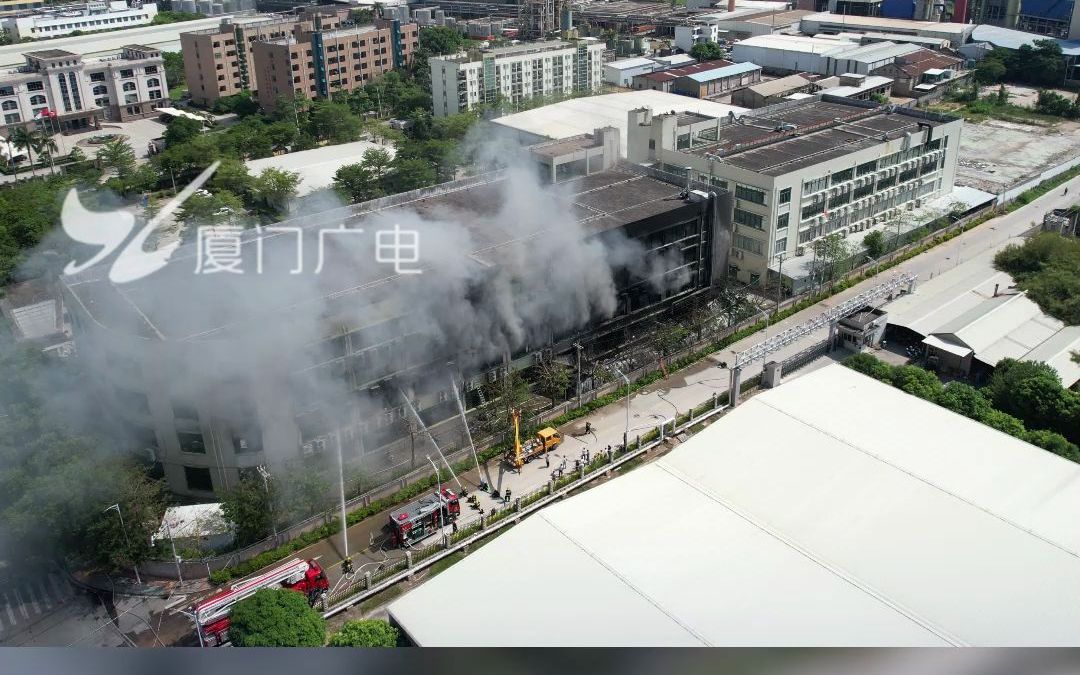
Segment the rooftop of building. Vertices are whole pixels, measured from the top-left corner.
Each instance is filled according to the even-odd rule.
[[[774,34],[751,37],[736,43],[733,47],[737,50],[741,47],[754,47],[786,51],[819,54],[823,54],[843,47],[856,46],[857,43],[849,41],[803,35]]]
[[[685,77],[700,83],[708,82],[717,79],[724,78],[756,71],[760,71],[761,67],[749,62],[742,63],[733,63],[729,65],[721,67],[688,74]]]
[[[592,134],[583,134],[564,139],[533,145],[530,149],[535,154],[547,157],[560,157],[578,151],[602,146],[602,140]]]
[[[626,69],[644,67],[656,67],[657,63],[650,59],[643,57],[633,57],[616,60],[606,63],[605,66],[617,69]]]
[[[672,68],[643,74],[639,76],[653,82],[665,82],[677,79],[677,78],[715,70],[733,65],[733,62],[727,60],[719,59],[718,60],[706,61],[676,68]]]
[[[491,48],[479,50],[474,49],[462,53],[432,57],[433,60],[449,61],[459,63],[466,63],[480,61],[487,57],[502,58],[562,49],[574,48],[574,43],[562,40],[546,40],[519,44],[505,47]]]
[[[787,11],[772,11],[760,13],[746,19],[747,22],[763,25],[779,27],[785,26],[789,26],[800,21],[806,16],[815,13],[809,10],[789,10]]]
[[[132,50],[145,52],[150,51],[160,51],[160,49],[154,47],[138,44],[129,44],[124,46],[124,48]]]
[[[957,119],[941,115],[903,108],[893,109],[837,97],[816,95],[811,98],[781,103],[747,112],[735,122],[720,127],[715,141],[696,146],[689,151],[702,156],[719,157],[724,163],[765,175],[779,176],[863,149],[917,130],[921,124],[935,127]],[[779,131],[785,125],[794,125],[795,130]]]
[[[897,69],[906,75],[914,77],[934,69],[953,69],[962,64],[962,59],[926,49],[921,49],[899,58],[896,63]]]
[[[1018,49],[1024,45],[1032,45],[1037,40],[1053,40],[1060,45],[1064,54],[1068,56],[1080,56],[1080,40],[1063,40],[1037,34],[984,24],[980,24],[975,26],[971,36],[973,42],[988,42],[995,46],[1007,49]]]
[[[890,78],[881,76],[863,76],[858,80],[857,84],[843,84],[841,79],[849,77],[847,75],[835,78],[839,84],[828,86],[823,85],[824,89],[820,93],[823,95],[829,95],[845,97],[855,96],[865,92],[889,86],[894,81]]]
[[[79,55],[72,52],[60,49],[45,49],[25,53],[25,56],[42,59],[49,59],[73,57],[79,58]]]
[[[913,44],[900,44],[886,41],[855,46],[847,49],[842,49],[834,54],[829,54],[833,58],[839,60],[846,60],[869,64],[893,59],[923,49]]]
[[[523,235],[520,224],[506,225],[518,193],[507,194],[520,185],[504,174],[487,174],[341,209],[330,210],[279,223],[277,227],[301,228],[304,275],[286,274],[297,265],[297,233],[245,231],[240,248],[243,274],[196,273],[199,254],[195,244],[175,250],[165,268],[141,279],[120,286],[108,280],[108,263],[61,280],[92,319],[109,329],[149,339],[176,341],[199,341],[240,337],[264,324],[282,319],[291,308],[319,302],[329,322],[345,323],[364,305],[396,302],[398,285],[413,275],[396,274],[393,265],[375,263],[375,232],[399,222],[414,223],[420,237],[440,238],[444,220],[451,217],[466,230],[472,254],[457,263],[478,268],[476,274],[514,256],[514,250],[530,238],[542,235],[555,224],[548,222]],[[575,215],[580,226],[590,233],[599,233],[685,207],[679,196],[682,188],[622,167],[542,188],[547,204]],[[215,308],[205,301],[210,297],[241,297],[253,299],[242,307]],[[341,226],[353,231],[348,235],[326,236],[323,247],[320,232]],[[422,256],[418,267],[429,268],[434,262]],[[318,263],[323,265],[321,273],[312,274]],[[260,257],[264,273],[256,273]]]
[[[624,475],[537,511],[461,561],[390,603],[389,615],[419,646],[608,647],[691,646],[1063,646],[1076,644],[1080,613],[1072,591],[1080,571],[1080,465],[836,363],[798,376],[753,396],[662,456]],[[478,579],[492,588],[514,588],[498,600],[499,621],[490,622],[490,603],[475,603]],[[543,573],[532,583],[520,584],[523,561]],[[566,604],[550,601],[554,592],[573,599],[573,621],[566,620]],[[659,541],[686,543],[692,551],[676,556]]]
[[[673,54],[666,56],[657,56],[649,57],[649,60],[659,63],[668,65],[670,67],[683,67],[697,62],[695,58],[687,54]]]
[[[962,38],[972,30],[972,24],[935,22],[883,17],[872,17],[835,14],[828,12],[822,12],[804,16],[803,21],[854,27],[859,26],[866,26],[897,31],[929,31],[952,34],[958,38]]]
[[[799,74],[796,74],[752,85],[748,88],[755,93],[764,97],[777,95],[792,91],[810,85],[811,81]]]
[[[747,110],[743,108],[656,90],[645,89],[638,91],[574,98],[526,111],[503,116],[491,121],[495,124],[526,136],[531,144],[542,138],[561,139],[592,132],[597,128],[612,126],[620,130],[620,154],[626,156],[628,126],[628,113],[632,110],[648,108],[659,113],[664,112],[695,113],[711,117],[725,117],[732,113],[738,116]]]
[[[950,41],[945,38],[939,38],[883,32],[863,32],[861,33],[838,33],[837,37],[859,41],[882,41],[905,42],[938,48],[943,48],[949,45]]]

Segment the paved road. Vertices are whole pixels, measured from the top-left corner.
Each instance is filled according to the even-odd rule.
[[[716,353],[699,363],[634,394],[629,403],[629,424],[624,400],[560,428],[567,440],[552,454],[550,468],[542,459],[526,465],[520,473],[510,470],[500,461],[494,460],[484,467],[485,481],[503,491],[510,488],[512,496],[519,496],[543,487],[551,477],[551,471],[565,460],[570,470],[583,451],[595,453],[621,443],[624,431],[628,426],[632,438],[689,409],[728,389],[730,373],[719,365],[720,361],[734,362],[733,352],[745,350],[765,339],[764,330],[730,346],[728,351]],[[1079,176],[1068,183],[1071,196],[1062,196],[1063,186],[1013,213],[994,219],[875,278],[867,280],[769,327],[769,335],[801,323],[877,284],[900,271],[914,273],[923,281],[978,253],[1015,243],[1047,210],[1070,205],[1080,190]],[[349,549],[359,571],[376,569],[381,561],[402,557],[402,551],[382,552],[369,548],[371,537],[377,537],[388,517],[385,511],[348,529]],[[338,582],[342,555],[341,535],[337,535],[298,552],[298,556],[308,558],[318,556],[328,572],[332,585]],[[826,328],[782,349],[770,358],[787,358],[826,339]],[[474,469],[458,477],[471,494],[476,492],[479,481]],[[463,504],[461,524],[478,518],[478,512]],[[478,494],[484,511],[498,504],[489,494]],[[761,364],[754,364],[744,369],[744,379],[760,373]],[[591,423],[592,433],[584,435],[585,422]],[[435,534],[422,544],[438,541]]]

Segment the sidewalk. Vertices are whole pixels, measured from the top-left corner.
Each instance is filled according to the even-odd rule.
[[[481,467],[486,482],[502,491],[510,489],[512,497],[523,495],[543,487],[551,477],[551,472],[565,460],[568,472],[574,470],[574,461],[586,450],[593,454],[622,443],[624,430],[628,428],[631,439],[647,431],[728,389],[730,372],[718,366],[721,361],[734,362],[733,353],[747,349],[763,340],[764,330],[711,355],[694,365],[671,375],[635,393],[627,404],[624,399],[559,428],[566,440],[551,455],[550,468],[542,458],[524,466],[520,473],[511,470],[497,457]],[[1064,185],[1012,213],[988,221],[954,239],[875,277],[864,281],[769,327],[770,335],[803,322],[901,272],[915,273],[923,281],[976,254],[1013,243],[1050,209],[1068,206],[1080,188],[1080,176],[1067,183],[1073,198],[1062,195]],[[367,550],[372,536],[378,537],[389,513],[383,512],[348,528],[348,545],[357,572],[372,571],[384,559],[397,559],[405,555],[401,550],[382,552]],[[319,557],[333,585],[339,578],[340,562],[343,556],[341,537],[339,533],[294,554],[306,558]],[[769,355],[769,360],[782,360],[823,341],[827,335],[827,327]],[[475,468],[457,477],[472,495],[476,493],[485,512],[502,503],[478,491],[479,479]],[[463,502],[460,524],[465,524],[479,517],[479,513]],[[761,362],[746,367],[743,372],[743,382],[761,372]],[[583,434],[586,422],[590,423],[592,431],[588,436]],[[434,535],[419,546],[438,541]],[[452,481],[447,486],[457,490],[457,484]],[[433,448],[424,451],[436,456]]]

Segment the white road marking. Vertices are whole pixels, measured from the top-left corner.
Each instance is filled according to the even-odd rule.
[[[56,574],[50,574],[49,579],[59,603],[62,604],[70,597],[70,586],[62,586],[57,580]]]
[[[46,610],[52,609],[53,605],[52,599],[48,591],[48,589],[41,578],[35,580],[36,586],[40,591],[43,603],[44,603]]]
[[[25,589],[32,605],[35,614],[41,614],[42,612],[41,607],[37,599],[32,585],[26,585]]]

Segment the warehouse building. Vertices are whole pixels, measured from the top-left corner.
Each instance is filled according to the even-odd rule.
[[[958,46],[968,41],[974,28],[973,24],[957,23],[948,23],[889,18],[878,16],[853,16],[824,12],[805,16],[801,19],[800,30],[807,34],[830,33],[836,34],[841,33],[886,32],[949,40],[953,46]]]
[[[582,345],[585,356],[622,345],[630,329],[697,300],[722,282],[730,240],[731,198],[719,191],[684,194],[685,185],[665,182],[636,167],[620,167],[546,188],[524,172],[487,174],[278,224],[273,231],[238,234],[230,273],[200,242],[176,250],[162,270],[120,286],[109,280],[107,264],[63,279],[63,290],[79,353],[93,371],[105,413],[139,450],[150,450],[174,493],[204,498],[228,488],[263,464],[284,472],[296,460],[309,466],[340,448],[345,462],[371,476],[397,466],[405,473],[424,461],[410,442],[414,406],[443,449],[464,445],[456,400],[459,393],[468,407],[481,403],[477,389],[509,371],[527,367]],[[415,248],[384,255],[383,231],[398,232],[415,232]],[[514,295],[515,282],[527,285],[528,301]],[[577,263],[577,277],[566,271]]]
[[[898,57],[892,68],[881,69],[881,74],[894,79],[893,92],[898,96],[906,96],[923,100],[940,98],[953,86],[967,79],[971,73],[962,69],[962,59],[945,54],[925,49],[920,50]]]
[[[651,72],[659,68],[659,64],[652,60],[642,57],[634,57],[609,62],[604,65],[604,81],[610,84],[622,87],[630,87],[635,76]]]
[[[717,99],[723,97],[730,97],[732,93],[761,81],[761,67],[751,63],[737,63],[680,76],[674,81],[673,88],[674,93],[700,99]]]
[[[1080,537],[1074,525],[1080,514],[1080,465],[834,363],[756,395],[653,462],[537,512],[389,605],[390,617],[416,645],[478,647],[636,647],[725,646],[729,647],[1074,646],[1080,643]],[[498,599],[498,621],[490,621],[492,603],[476,602],[476,585],[515,589]],[[524,568],[544,571],[529,583],[520,583]],[[566,606],[552,596],[573,601],[574,621],[566,621]],[[679,542],[677,554],[657,542]]]
[[[604,81],[603,54],[606,46],[597,40],[585,39],[576,42],[552,41],[530,43],[453,55],[434,57],[430,59],[434,116],[443,117],[471,110],[482,103],[492,104],[500,97],[515,103],[538,96],[562,95],[577,92],[600,92]]]
[[[921,345],[929,364],[947,374],[985,380],[999,361],[1005,358],[1044,362],[1056,369],[1066,388],[1080,381],[1080,365],[1071,360],[1071,353],[1080,350],[1080,326],[1066,326],[1060,321],[1043,313],[1037,305],[1018,289],[1010,275],[993,269],[993,250],[979,254],[919,285],[914,293],[900,298],[889,305],[889,334],[902,343]]]
[[[683,132],[679,128],[679,115],[632,111],[628,127],[628,160],[654,164],[674,173],[680,173],[733,192],[736,198],[734,244],[728,275],[754,285],[770,282],[768,269],[777,258],[804,255],[810,243],[830,233],[849,235],[892,221],[906,207],[921,205],[922,201],[953,190],[962,119],[906,108],[887,108],[871,103],[815,94],[811,97],[751,111],[738,118],[722,118]]]
[[[792,94],[814,92],[814,82],[800,75],[796,74],[749,86],[734,93],[732,97],[732,104],[751,109],[759,108],[781,102]]]
[[[55,38],[76,33],[85,33],[149,25],[159,13],[155,2],[129,4],[124,0],[110,0],[106,2],[92,2],[78,6],[68,5],[25,15],[16,14],[0,20],[0,26],[13,41]]]
[[[750,38],[734,44],[729,58],[736,62],[747,62],[759,65],[768,73],[785,74],[804,72],[823,74],[829,74],[828,56],[859,46],[855,42],[821,37],[813,37],[801,35],[770,35]]]
[[[848,73],[843,75],[824,78],[815,83],[820,89],[820,93],[824,96],[834,96],[864,101],[875,100],[882,96],[887,96],[894,82],[888,77]]]

